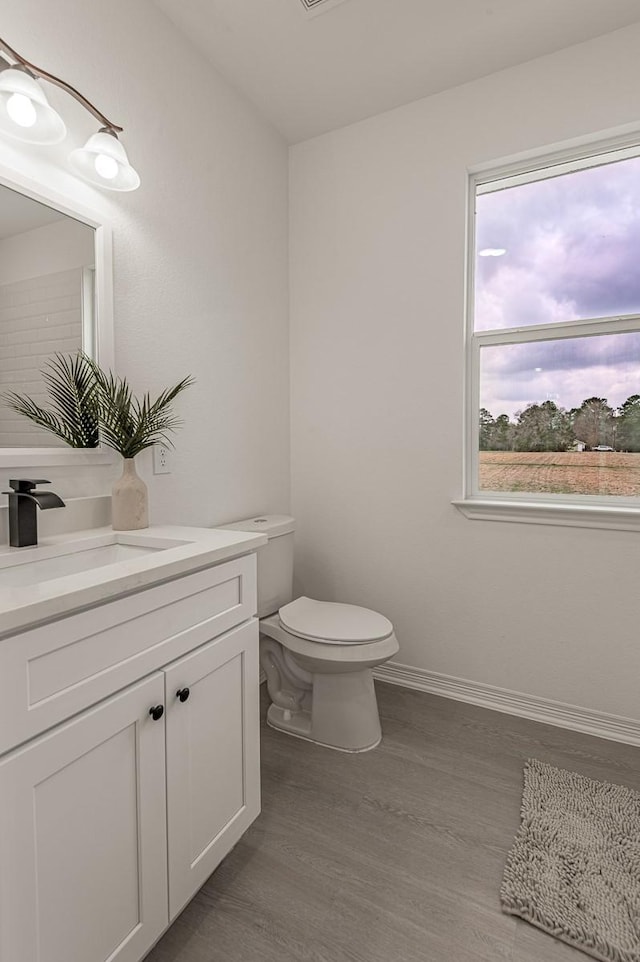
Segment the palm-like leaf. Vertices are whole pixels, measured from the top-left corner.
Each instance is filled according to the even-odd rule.
[[[88,355],[81,352],[74,356],[56,354],[46,364],[43,376],[53,406],[45,408],[28,396],[9,391],[0,396],[11,408],[62,439],[72,447],[81,448],[96,447],[99,442],[117,451],[125,458],[132,458],[145,449],[158,443],[173,446],[167,434],[183,423],[174,415],[171,406],[176,397],[194,382],[191,377],[184,378],[173,387],[163,391],[153,402],[146,392],[141,401],[134,396],[126,379],[117,378],[111,371],[107,373]]]
[[[87,358],[93,372],[97,387],[96,396],[101,442],[119,452],[125,458],[132,458],[145,449],[158,443],[173,446],[167,434],[179,427],[182,423],[171,410],[172,403],[179,394],[194,382],[191,377],[185,377],[173,387],[163,391],[153,402],[146,392],[141,401],[134,396],[126,379],[117,378],[112,372],[106,373],[94,362]]]
[[[74,356],[55,354],[46,364],[42,373],[51,403],[50,407],[41,406],[29,396],[8,391],[0,396],[14,411],[29,418],[33,422],[51,432],[74,448],[95,448],[99,442],[98,436],[97,385],[88,357],[80,353]]]

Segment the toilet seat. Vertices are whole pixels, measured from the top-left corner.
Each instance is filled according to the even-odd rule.
[[[370,644],[387,638],[393,634],[393,626],[387,618],[375,611],[354,605],[317,601],[303,596],[279,609],[280,622],[290,634],[319,644],[344,645]]]
[[[323,664],[324,670],[317,667],[312,670],[339,671],[359,670],[370,661],[381,663],[397,654],[399,646],[394,632],[380,640],[361,643],[330,642],[304,638],[296,635],[284,627],[278,614],[259,620],[260,633],[278,642],[298,659],[298,663],[307,670],[311,670],[308,663],[311,658],[315,664]]]

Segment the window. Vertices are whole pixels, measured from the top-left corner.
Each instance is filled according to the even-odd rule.
[[[640,147],[625,147],[512,172],[477,175],[471,178],[473,220],[471,232],[468,347],[467,470],[465,502],[455,502],[474,517],[472,503],[521,505],[563,509],[575,519],[577,507],[586,515],[595,509],[640,516]]]

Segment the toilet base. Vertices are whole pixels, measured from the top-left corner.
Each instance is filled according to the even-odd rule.
[[[337,674],[313,673],[311,709],[287,710],[271,704],[267,714],[267,724],[272,728],[328,748],[350,753],[357,753],[372,750],[380,743],[382,736],[372,673],[369,668],[360,671]]]

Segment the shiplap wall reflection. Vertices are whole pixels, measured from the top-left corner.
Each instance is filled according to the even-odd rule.
[[[82,269],[76,269],[35,277],[12,283],[0,285],[0,392],[13,391],[29,395],[40,404],[46,399],[46,393],[41,371],[48,358],[57,352],[75,353],[82,343]],[[26,418],[17,414],[5,403],[0,403],[0,446],[11,447],[51,446],[57,443],[54,436],[44,432]]]

